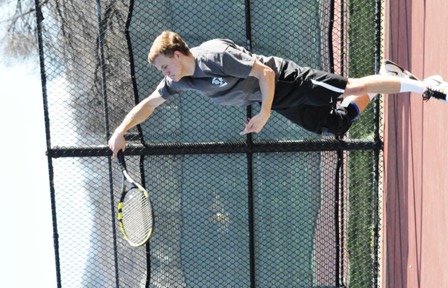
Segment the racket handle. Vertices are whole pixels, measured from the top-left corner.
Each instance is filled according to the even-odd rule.
[[[124,156],[123,151],[124,150],[119,150],[117,154],[117,159],[120,166],[122,170],[126,170],[126,165]]]

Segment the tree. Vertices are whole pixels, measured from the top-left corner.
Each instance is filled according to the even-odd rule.
[[[21,61],[28,60],[37,54],[37,44],[35,34],[36,29],[35,12],[35,8],[34,1],[30,0],[15,0],[17,1],[0,0],[0,7],[2,12],[0,21],[2,34],[1,39],[1,50],[5,63],[9,63],[15,61]],[[42,3],[45,4],[47,0]]]

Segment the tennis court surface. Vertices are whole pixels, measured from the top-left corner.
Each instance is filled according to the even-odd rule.
[[[395,288],[400,287],[448,287],[448,275],[446,265],[448,254],[446,247],[448,235],[448,190],[448,153],[446,149],[448,138],[446,124],[448,120],[448,105],[434,100],[424,103],[418,95],[412,94],[410,98],[405,95],[390,97],[385,101],[385,176],[384,217],[385,248],[383,252],[383,287]],[[448,8],[446,0],[389,0],[387,4],[385,32],[386,46],[386,57],[399,63],[419,77],[423,78],[438,73],[448,79],[448,41],[445,31],[448,24]]]

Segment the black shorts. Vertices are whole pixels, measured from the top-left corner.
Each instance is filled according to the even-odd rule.
[[[310,131],[320,134],[326,131],[336,135],[345,133],[349,126],[340,127],[340,123],[331,123],[338,120],[334,118],[335,113],[341,112],[336,110],[337,104],[342,98],[348,79],[339,75],[313,69],[301,67],[292,62],[285,62],[283,68],[276,85],[275,94],[272,109],[289,119],[291,121]],[[340,128],[327,128],[329,127],[338,127]]]
[[[316,70],[306,67],[299,66],[293,62],[285,61],[283,65],[275,87],[275,94],[273,104],[273,108],[284,108],[306,104],[304,105],[320,106],[331,105],[342,99],[342,95],[347,85],[348,79],[342,76],[322,71]]]
[[[339,107],[327,105],[325,106],[315,106],[302,104],[298,106],[283,109],[275,110],[278,113],[282,115],[294,123],[309,131],[319,134],[329,134],[337,136],[344,136],[344,135],[352,125],[353,121],[348,112],[346,107]]]

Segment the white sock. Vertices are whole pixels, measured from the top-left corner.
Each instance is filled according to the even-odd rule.
[[[415,92],[421,94],[423,94],[426,90],[427,88],[424,82],[414,80],[405,78],[404,78],[400,80],[400,92]]]

